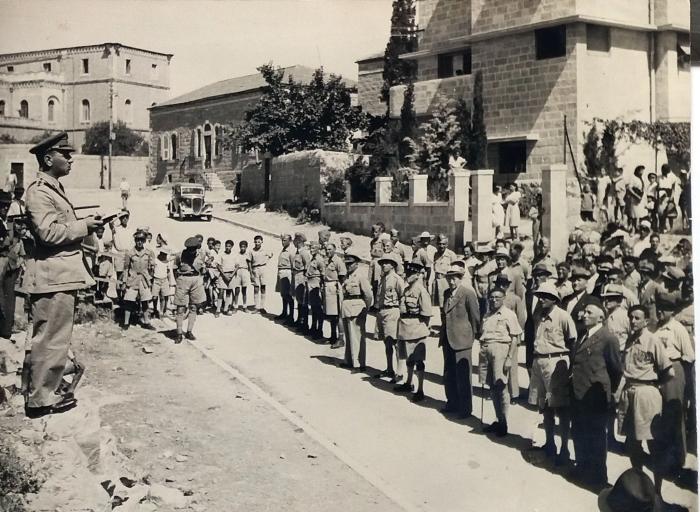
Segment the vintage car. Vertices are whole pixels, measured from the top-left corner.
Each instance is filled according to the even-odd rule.
[[[198,217],[211,222],[213,208],[212,204],[205,202],[205,190],[203,185],[191,183],[173,185],[171,199],[167,206],[168,210],[168,217],[182,220],[188,217]]]

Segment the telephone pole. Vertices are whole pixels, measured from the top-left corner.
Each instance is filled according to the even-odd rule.
[[[112,151],[113,129],[113,79],[110,79],[109,100],[109,117],[108,152],[108,190],[111,190],[112,186]]]

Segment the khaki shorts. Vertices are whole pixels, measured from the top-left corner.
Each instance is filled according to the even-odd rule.
[[[179,276],[176,281],[176,288],[174,298],[174,304],[177,306],[182,306],[186,307],[192,305],[198,305],[206,301],[206,295],[201,276]]]
[[[390,337],[395,340],[398,339],[398,325],[400,317],[400,309],[397,307],[377,311],[376,320],[379,335],[382,340]]]
[[[480,383],[492,386],[499,381],[505,385],[508,381],[508,376],[506,371],[504,371],[504,364],[510,352],[511,345],[506,343],[490,342],[480,346],[478,369],[479,367],[479,377]]]
[[[157,297],[161,295],[164,297],[169,297],[174,295],[174,291],[171,286],[168,278],[155,278],[152,285],[151,292],[153,297]]]
[[[409,341],[401,340],[397,341],[397,348],[398,358],[406,361],[409,366],[413,366],[418,362],[424,362],[426,359],[426,345],[423,339]]]
[[[529,398],[528,400],[531,405],[536,405],[541,409],[548,407],[552,408],[565,407],[570,404],[569,377],[569,359],[568,355],[563,355],[550,358],[542,357],[536,357],[533,361],[529,391]]]
[[[124,294],[123,300],[132,302],[141,301],[151,301],[153,297],[151,293],[151,289],[144,283],[140,283],[139,285],[130,287],[127,288]]]
[[[236,273],[232,281],[233,288],[237,288],[246,287],[251,284],[250,273],[247,269],[239,268]]]
[[[253,267],[252,272],[250,276],[251,280],[251,284],[255,287],[265,286],[264,274],[265,272],[266,266],[262,265],[263,266]]]
[[[657,427],[662,411],[662,398],[660,390],[656,385],[646,384],[628,384],[622,392],[617,412],[618,425],[618,433],[638,441],[651,440],[658,436]]]

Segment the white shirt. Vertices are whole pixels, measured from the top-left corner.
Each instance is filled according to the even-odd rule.
[[[119,187],[121,192],[129,192],[130,190],[130,183],[129,185],[128,181],[121,181]]]

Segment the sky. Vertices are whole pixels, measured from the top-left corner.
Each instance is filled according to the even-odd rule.
[[[215,81],[253,73],[259,65],[272,61],[275,65],[286,66],[301,64],[315,68],[322,64],[325,70],[357,80],[356,60],[384,50],[389,34],[391,10],[391,0],[61,0],[0,0],[0,53],[6,53],[114,42],[174,55],[170,68],[170,96],[174,97]]]

